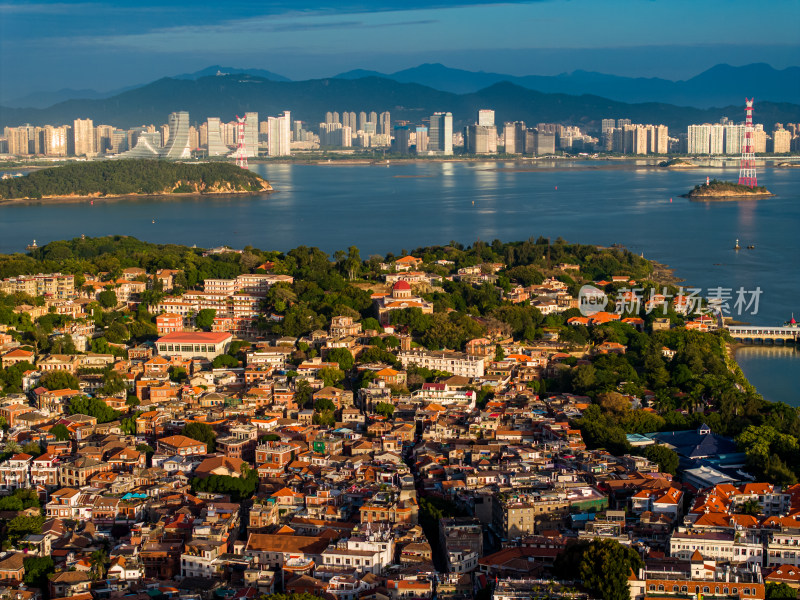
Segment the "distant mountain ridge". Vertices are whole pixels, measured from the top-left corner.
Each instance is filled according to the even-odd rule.
[[[496,122],[522,120],[533,125],[539,122],[571,123],[595,131],[603,118],[631,118],[633,122],[663,124],[673,129],[681,129],[692,123],[715,122],[724,116],[737,121],[744,119],[743,102],[722,108],[704,109],[681,107],[663,103],[625,103],[594,95],[545,94],[502,81],[474,93],[456,94],[413,83],[405,83],[374,77],[280,82],[246,75],[234,77],[202,77],[196,80],[165,78],[107,99],[66,101],[45,109],[0,108],[0,126],[15,126],[27,123],[35,125],[70,123],[74,118],[91,118],[95,122],[126,128],[142,125],[165,123],[170,111],[189,110],[191,121],[199,124],[209,117],[231,120],[235,115],[254,110],[265,116],[291,110],[293,119],[305,120],[312,130],[324,119],[325,112],[330,110],[377,111],[390,110],[393,119],[419,123],[437,111],[452,111],[456,127],[473,122],[479,109],[492,107],[496,112]],[[757,102],[755,120],[769,128],[776,122],[795,122],[800,119],[800,104]]]
[[[356,70],[338,74],[335,78],[352,79],[375,76],[406,83],[416,83],[459,94],[474,92],[499,82],[505,81],[530,89],[546,93],[561,93],[574,95],[591,94],[629,103],[656,102],[703,108],[741,103],[745,97],[755,96],[757,101],[785,102],[800,103],[800,66],[777,70],[767,64],[759,63],[736,67],[725,64],[717,65],[686,81],[674,81],[658,78],[632,78],[580,70],[553,76],[518,76],[480,71],[476,72],[450,68],[438,63],[427,63],[416,67],[387,74],[372,71]]]
[[[142,87],[148,84],[137,84],[104,92],[100,92],[92,89],[83,89],[77,90],[66,88],[55,91],[37,91],[18,98],[3,100],[0,104],[7,107],[22,108],[45,108],[67,100],[80,99],[103,99],[118,95],[123,92]],[[225,75],[233,75],[244,74],[276,81],[290,81],[290,79],[267,70],[259,69],[241,69],[233,67],[225,67],[218,65],[213,65],[195,72],[176,75],[171,78],[194,80],[204,77],[215,76],[221,73]]]
[[[588,94],[628,103],[655,102],[703,108],[741,104],[745,96],[755,97],[758,104],[765,101],[800,103],[800,67],[789,67],[780,71],[763,62],[737,67],[724,64],[717,65],[685,81],[674,81],[658,78],[634,78],[581,70],[550,76],[516,76],[500,73],[454,69],[438,63],[426,63],[415,67],[387,74],[372,70],[358,69],[334,75],[332,79],[359,79],[374,77],[405,83],[415,83],[441,91],[457,94],[474,93],[500,82],[509,82],[524,88],[546,93],[558,93],[574,95]],[[0,101],[3,106],[19,108],[45,108],[64,101],[75,99],[100,99],[107,98],[150,84],[139,84],[104,92],[89,89],[77,90],[40,91],[21,97]],[[247,75],[278,82],[291,82],[289,78],[265,69],[228,67],[213,65],[194,72],[175,75],[172,79],[195,80],[221,73],[228,75]]]
[[[188,79],[195,80],[204,77],[222,75],[248,75],[262,78],[274,81],[281,81],[285,82],[292,81],[288,78],[267,70],[253,68],[247,69],[243,69],[232,67],[225,67],[218,65],[213,65],[195,72],[173,76],[172,79]]]

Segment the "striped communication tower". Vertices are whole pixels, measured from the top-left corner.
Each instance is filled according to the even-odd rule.
[[[237,150],[235,155],[236,165],[242,168],[247,168],[248,165],[247,158],[245,136],[245,128],[246,116],[241,119],[238,115],[236,116],[237,122]]]
[[[757,180],[755,164],[753,138],[753,121],[752,119],[754,99],[746,99],[746,115],[744,139],[740,164],[740,170],[738,184],[753,188],[757,187]]]

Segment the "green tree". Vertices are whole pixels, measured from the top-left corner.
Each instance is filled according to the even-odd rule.
[[[212,367],[216,369],[223,368],[235,368],[239,367],[239,360],[236,358],[227,354],[224,354],[216,356],[212,362]]]
[[[295,401],[299,407],[303,408],[311,401],[313,392],[308,381],[304,379],[300,379],[295,381]]]
[[[97,294],[97,300],[100,305],[104,308],[112,308],[118,305],[118,301],[116,293],[112,290],[106,290]]]
[[[29,516],[19,515],[10,520],[6,527],[6,533],[9,539],[12,543],[16,543],[20,539],[30,534],[40,533],[44,520],[44,516]]]
[[[796,600],[797,596],[797,590],[784,583],[779,583],[767,582],[765,588],[765,598],[768,600]]]
[[[350,370],[354,364],[354,359],[352,353],[346,348],[334,348],[328,352],[326,359],[329,362],[335,362],[339,364],[339,368],[345,371]]]
[[[318,377],[323,380],[324,386],[339,386],[344,379],[345,373],[340,369],[327,367],[319,370]]]
[[[126,390],[127,387],[120,373],[113,370],[109,370],[104,374],[102,387],[98,388],[97,393],[101,395],[112,396],[120,393]]]
[[[314,403],[314,409],[316,412],[331,411],[335,410],[335,405],[330,399],[326,398],[317,398]]]
[[[202,442],[206,444],[208,453],[213,453],[215,450],[216,435],[214,431],[208,424],[200,422],[193,422],[184,426],[181,433],[185,436],[198,441]]]
[[[383,416],[390,419],[393,415],[395,408],[393,404],[382,402],[378,402],[375,406],[374,412]]]
[[[179,383],[181,383],[187,379],[188,379],[188,374],[185,368],[178,366],[171,366],[169,369],[169,374],[170,380]]]
[[[197,327],[202,329],[206,331],[210,331],[212,327],[214,320],[216,316],[216,309],[201,309],[195,317],[195,323]]]
[[[70,439],[71,435],[69,429],[65,425],[61,424],[56,424],[50,429],[50,433],[54,435],[57,441],[65,441]]]
[[[95,417],[99,423],[105,423],[117,420],[121,413],[108,406],[102,399],[96,398],[88,398],[83,396],[79,396],[71,399],[69,408],[70,414],[83,414]]]
[[[44,374],[40,380],[40,385],[49,390],[71,389],[76,390],[80,390],[80,382],[75,376],[68,372],[58,370],[60,371],[52,371]]]
[[[54,561],[50,555],[45,557],[27,557],[23,559],[24,572],[25,570],[23,581],[26,585],[33,587],[37,587],[41,589],[47,589],[48,575],[55,571]]]
[[[108,557],[105,551],[101,549],[95,551],[90,554],[90,573],[93,580],[97,580],[102,579],[106,571],[106,564],[108,561]]]
[[[660,471],[674,475],[676,474],[679,463],[679,455],[673,450],[664,445],[657,444],[646,446],[641,450],[641,455],[649,460],[658,464]]]
[[[130,339],[130,333],[125,325],[119,321],[115,321],[109,325],[104,334],[104,336],[110,343],[121,344]]]
[[[761,514],[762,510],[760,503],[756,499],[752,498],[746,501],[739,507],[739,511],[743,514],[754,516]]]
[[[621,545],[617,540],[593,540],[588,546],[583,554],[578,571],[584,586],[605,600],[630,600],[628,577],[632,569],[635,574],[643,565],[642,559],[634,549]]]
[[[25,453],[37,457],[42,454],[42,450],[40,446],[35,442],[31,441],[23,445],[22,450]]]

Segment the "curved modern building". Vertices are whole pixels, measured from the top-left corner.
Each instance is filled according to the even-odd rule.
[[[169,138],[161,153],[161,157],[172,160],[185,159],[191,158],[191,150],[189,136],[189,127],[190,129],[189,114],[187,111],[171,112],[168,119],[169,131]]]
[[[135,146],[129,150],[121,153],[113,158],[128,159],[144,158],[149,159],[156,159],[160,157],[162,150],[160,146],[160,141],[161,137],[159,132],[152,133],[142,132],[139,135]]]

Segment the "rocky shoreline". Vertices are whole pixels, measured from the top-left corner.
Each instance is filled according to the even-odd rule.
[[[197,183],[193,192],[180,192],[164,191],[157,193],[112,194],[104,195],[99,192],[86,195],[73,194],[69,195],[61,195],[43,196],[39,198],[12,198],[6,199],[0,198],[0,205],[21,204],[38,204],[77,203],[87,201],[111,201],[144,198],[177,198],[233,195],[238,196],[254,195],[275,192],[274,188],[265,179],[260,190],[247,190],[227,189],[219,187],[201,189]],[[178,182],[177,186],[184,182]]]

